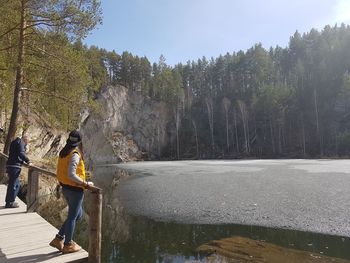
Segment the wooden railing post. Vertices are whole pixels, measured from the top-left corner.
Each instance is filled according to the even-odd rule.
[[[0,155],[0,181],[3,180],[4,176],[5,178],[6,164],[6,160],[4,156],[2,155]]]
[[[91,203],[90,207],[89,226],[89,245],[88,254],[89,252],[88,261],[90,263],[101,263],[101,243],[102,221],[102,189],[97,188],[96,186],[91,189],[91,197],[90,201]]]
[[[27,200],[27,212],[31,212],[34,211],[38,201],[38,197],[39,181],[38,173],[33,169],[32,170],[29,166],[28,173],[28,181]]]

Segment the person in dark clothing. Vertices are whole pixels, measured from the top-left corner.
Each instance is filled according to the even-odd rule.
[[[18,194],[20,186],[19,179],[20,174],[22,165],[24,162],[31,166],[30,161],[26,154],[26,148],[29,140],[27,135],[23,134],[22,138],[17,137],[16,139],[11,142],[10,147],[9,153],[9,157],[6,163],[6,171],[8,175],[9,179],[5,201],[5,208],[15,208],[19,206],[15,201],[15,199]]]

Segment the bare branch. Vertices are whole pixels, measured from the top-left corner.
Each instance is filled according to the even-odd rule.
[[[20,29],[18,27],[20,24],[19,23],[17,24],[13,27],[4,33],[0,35],[0,39],[1,38],[4,36],[17,29]]]
[[[25,28],[28,28],[43,25],[50,27],[58,27],[62,26],[66,24],[79,24],[78,22],[72,21],[66,21],[67,18],[70,18],[74,16],[74,14],[67,14],[67,15],[57,18],[53,19],[49,17],[41,16],[44,19],[37,19],[29,20],[27,21],[29,25]],[[36,16],[38,15],[32,14],[32,16]]]
[[[45,92],[33,89],[23,88],[21,88],[21,91],[26,91],[34,93],[36,93],[51,97],[57,98],[66,101],[64,102],[75,103],[77,102],[68,98],[57,94]]]
[[[34,50],[39,51],[46,54],[47,55],[57,59],[58,60],[64,63],[64,61],[59,57],[53,54],[48,52],[45,50],[38,47],[30,46],[29,47],[34,49],[31,50],[36,51]]]
[[[5,48],[0,49],[0,52],[5,51],[16,47],[19,45],[13,45],[9,46]]]
[[[39,34],[35,31],[30,31],[32,32],[26,33],[25,32],[24,36],[37,35]]]
[[[37,64],[32,62],[27,62],[28,64],[38,67],[45,69],[50,71],[54,69],[53,68],[45,67],[47,66]]]
[[[37,17],[42,19],[35,19],[30,21],[35,22],[40,22],[40,20],[45,21],[61,20],[72,17],[75,15],[74,13],[70,14],[63,15],[58,18],[54,19],[51,18],[50,15],[45,14],[47,15],[41,14],[31,13],[30,15],[33,17]]]
[[[11,1],[9,0],[1,0],[0,3],[2,3],[3,6],[5,4]]]
[[[35,23],[27,25],[25,28],[26,29],[42,25],[49,26],[47,27],[52,27],[53,25],[46,23],[42,22],[38,22],[40,23]]]

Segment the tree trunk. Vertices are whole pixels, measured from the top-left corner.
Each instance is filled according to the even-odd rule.
[[[196,146],[196,157],[198,160],[199,156],[199,149],[198,138],[197,127],[195,122],[192,118],[192,122],[194,129],[195,134]]]
[[[263,139],[262,154],[266,151],[266,145],[268,144],[267,140],[268,134],[267,136],[268,132],[267,130],[268,124],[266,118],[264,118],[263,129]],[[266,113],[263,114],[266,115]],[[267,150],[268,152],[268,147]]]
[[[305,159],[306,155],[306,146],[305,131],[304,122],[304,118],[303,114],[301,114],[302,130],[302,136],[303,152],[303,156]]]
[[[161,154],[160,139],[160,128],[158,123],[157,128],[157,136],[158,144],[157,142],[158,146],[157,144],[158,148],[157,146],[158,150],[158,158],[161,158]]]
[[[283,136],[282,131],[283,133],[282,128],[280,124],[279,129],[278,138],[279,154],[283,153],[282,152]]]
[[[338,156],[338,135],[336,129],[335,132],[335,155]]]
[[[234,109],[234,121],[235,131],[236,147],[236,151],[238,155],[239,153],[239,146],[238,135],[237,120],[236,116],[236,112]]]
[[[176,128],[176,132],[177,142],[176,146],[177,148],[177,159],[179,160],[180,159],[179,144],[179,132],[178,128]]]
[[[286,135],[287,137],[286,132],[287,132],[286,129],[285,116],[282,124],[282,148],[283,146],[282,151],[284,151],[286,149],[287,145],[287,140]]]
[[[228,114],[226,110],[225,114],[226,120],[226,135],[227,149],[227,153],[229,153],[229,136],[228,121]]]
[[[250,154],[250,128],[248,118],[247,119],[245,122],[246,124],[247,138],[247,154]]]
[[[249,154],[249,132],[248,119],[246,107],[243,101],[238,101],[238,105],[241,113],[241,116],[243,124],[243,128],[245,141],[244,146],[244,150],[246,154]]]
[[[317,92],[315,87],[314,90],[314,102],[316,122],[318,138],[319,138],[320,152],[321,156],[323,156],[323,141],[320,130],[319,119],[319,115],[317,101]]]
[[[273,131],[273,127],[271,117],[270,118],[270,122],[269,120],[270,127],[270,131],[271,141],[273,153],[275,156],[276,151],[275,150],[275,145]]]
[[[208,117],[210,129],[211,136],[212,152],[214,155],[214,144],[213,127],[213,103],[212,98],[206,98],[206,104],[208,112]]]
[[[4,154],[8,154],[11,141],[13,140],[16,134],[17,126],[21,95],[21,89],[23,85],[24,79],[24,75],[23,68],[25,52],[24,48],[25,42],[25,30],[26,24],[25,15],[25,1],[23,0],[21,2],[21,17],[20,26],[19,45],[17,65],[16,72],[16,76],[14,94],[13,103],[10,122],[6,139],[4,147]]]
[[[180,114],[178,106],[176,106],[176,108],[174,110],[175,127],[176,129],[176,153],[178,161],[180,159],[179,138],[179,134],[180,118]]]
[[[228,115],[229,109],[231,105],[231,101],[226,97],[224,97],[222,101],[222,104],[225,112],[226,126],[226,141],[227,153],[229,153],[229,136],[228,119]]]

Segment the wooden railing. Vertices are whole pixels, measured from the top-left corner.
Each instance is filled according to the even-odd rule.
[[[89,219],[89,236],[88,259],[89,263],[101,263],[101,243],[102,221],[102,189],[91,185],[88,189],[91,194],[89,212],[90,210]],[[38,204],[39,176],[41,174],[56,177],[55,173],[33,165],[28,165],[24,164],[28,169],[28,180],[27,203],[27,212],[32,212],[36,209]],[[1,152],[0,153],[0,159],[3,159],[0,163],[4,164],[4,161],[8,159],[8,156]],[[1,169],[5,169],[5,167],[0,167]]]

